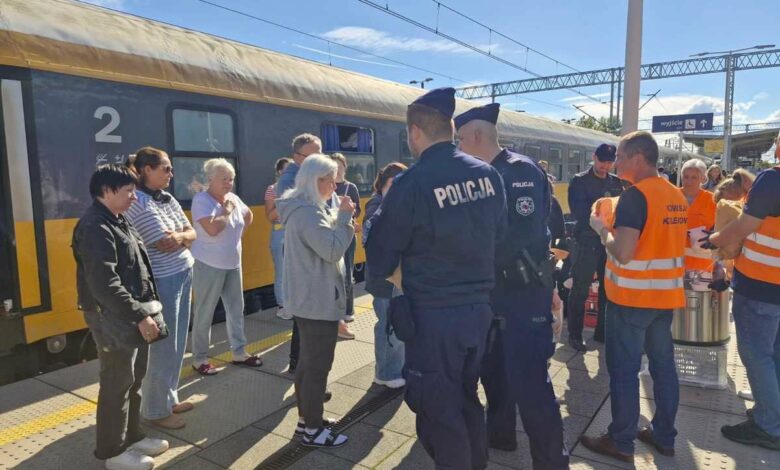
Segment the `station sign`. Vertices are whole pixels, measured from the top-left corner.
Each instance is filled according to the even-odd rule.
[[[724,139],[708,139],[704,141],[704,153],[723,153],[724,149]]]
[[[664,116],[653,116],[652,132],[656,133],[667,132],[697,131],[704,130],[712,130],[713,124],[713,113],[701,113],[697,114],[672,115]]]

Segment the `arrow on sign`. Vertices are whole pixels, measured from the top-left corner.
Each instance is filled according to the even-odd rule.
[[[703,119],[700,121],[701,127],[706,127],[708,122],[707,120]]]

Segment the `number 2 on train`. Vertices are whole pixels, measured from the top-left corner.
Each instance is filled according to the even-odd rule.
[[[95,142],[110,143],[122,143],[122,137],[119,135],[113,135],[110,133],[117,129],[120,123],[120,116],[118,112],[115,108],[108,106],[100,106],[95,111],[94,118],[102,120],[104,115],[108,115],[110,119],[108,123],[99,131],[95,135]]]

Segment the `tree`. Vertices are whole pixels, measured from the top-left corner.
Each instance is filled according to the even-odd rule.
[[[603,117],[596,119],[590,116],[583,116],[574,124],[580,127],[592,129],[603,132],[619,135],[623,124],[614,117],[611,119],[607,117]]]

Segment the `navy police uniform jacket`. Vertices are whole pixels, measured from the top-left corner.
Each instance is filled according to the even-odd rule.
[[[538,262],[544,259],[549,251],[550,235],[547,223],[550,216],[552,195],[546,174],[531,158],[504,149],[491,163],[501,175],[505,186],[507,202],[507,229],[497,248],[496,263],[498,268],[514,266],[515,260],[520,259],[523,248]]]
[[[369,271],[381,278],[388,278],[400,263],[402,268],[402,284],[405,295],[409,296],[415,308],[444,308],[489,302],[494,282],[494,258],[497,241],[505,229],[506,217],[506,200],[502,179],[495,169],[483,162],[458,150],[453,143],[444,142],[432,145],[422,153],[418,162],[396,178],[382,205],[372,219],[366,245]]]
[[[595,201],[603,197],[618,197],[629,183],[610,173],[603,179],[595,176],[592,166],[589,170],[575,175],[570,182],[568,193],[568,200],[571,214],[576,222],[574,237],[587,236],[598,237],[589,224],[591,208]]]

